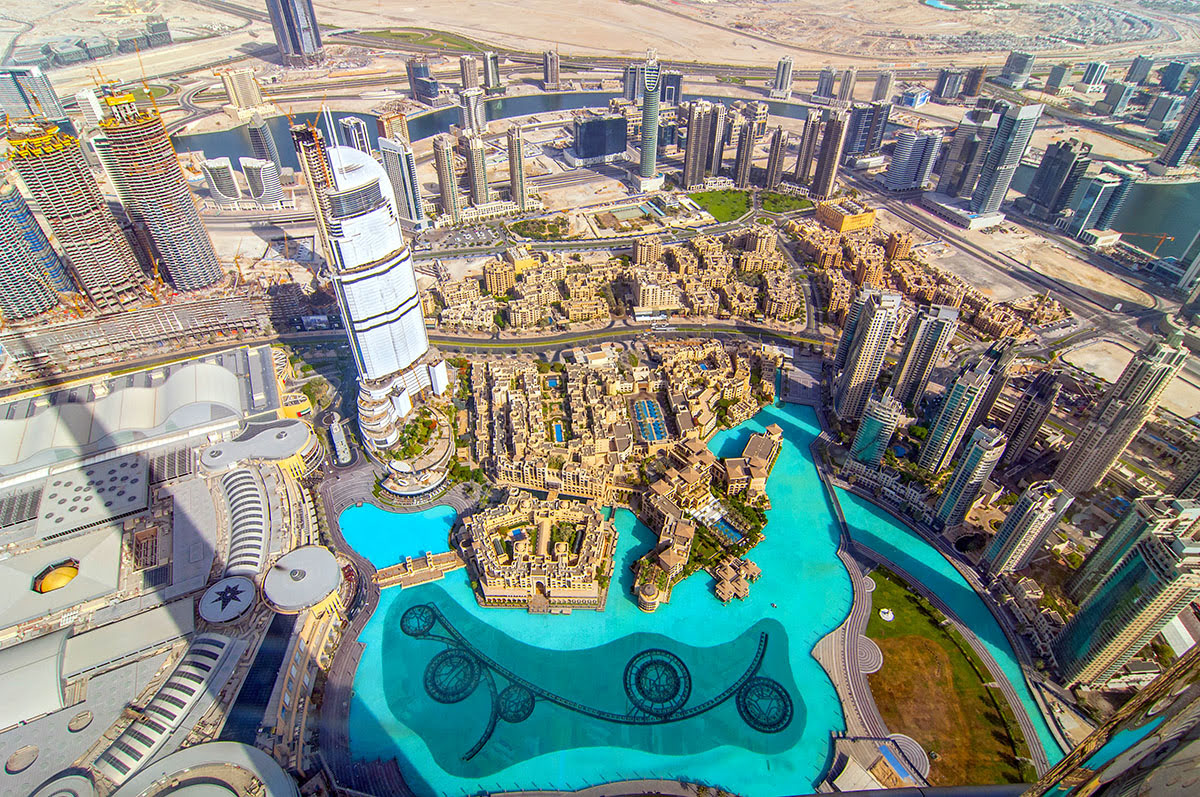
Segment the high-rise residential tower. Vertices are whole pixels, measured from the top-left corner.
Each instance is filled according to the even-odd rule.
[[[903,409],[899,402],[893,399],[889,389],[878,399],[873,398],[869,399],[863,412],[859,426],[849,451],[849,456],[858,462],[878,468],[903,413]]]
[[[1032,53],[1012,51],[1007,58],[998,78],[999,82],[1017,90],[1024,89],[1032,74],[1035,57]]]
[[[274,161],[250,157],[240,157],[239,166],[246,181],[249,196],[263,209],[278,209],[283,204],[283,192],[278,167]]]
[[[857,67],[849,67],[842,73],[841,80],[838,91],[838,100],[845,102],[849,102],[853,101],[857,78]]]
[[[937,192],[954,197],[969,197],[975,189],[983,163],[998,125],[1000,116],[993,108],[976,107],[967,111],[958,125],[944,163],[937,186]]]
[[[484,101],[485,95],[482,89],[476,87],[463,90],[460,94],[460,125],[464,131],[481,132],[486,132],[487,125],[486,106]]]
[[[28,188],[48,227],[65,255],[80,286],[99,309],[109,311],[135,305],[146,297],[142,287],[144,278],[133,250],[109,208],[87,164],[77,139],[60,132],[56,126],[48,124],[14,125],[9,132],[9,159]]]
[[[1063,682],[1067,686],[1104,684],[1138,652],[1151,642],[1165,626],[1200,596],[1200,544],[1194,539],[1167,532],[1143,535],[1129,550],[1055,638],[1052,648]]]
[[[543,66],[543,90],[550,91],[557,91],[560,87],[560,61],[558,52],[553,50],[548,50],[543,52],[542,66]]]
[[[1175,477],[1168,488],[1168,492],[1181,498],[1200,498],[1200,446],[1189,451],[1181,458],[1175,473]]]
[[[1089,62],[1085,66],[1083,75],[1080,84],[1080,88],[1086,93],[1094,93],[1101,90],[1108,72],[1109,66],[1107,62]]]
[[[282,164],[275,141],[266,122],[260,114],[254,113],[247,127],[247,134],[249,138],[253,157],[264,160],[269,160],[276,164],[277,170],[282,169]]]
[[[822,199],[830,197],[836,188],[838,172],[844,146],[847,121],[847,115],[843,110],[829,111],[823,124],[824,130],[810,192],[812,196]]]
[[[744,119],[739,127],[739,135],[734,164],[733,174],[734,186],[743,189],[750,187],[753,164],[755,143],[754,132],[754,121],[749,119]]]
[[[267,9],[281,57],[285,66],[294,67],[304,67],[318,64],[324,60],[324,52],[318,23],[315,18],[312,0],[267,0]]]
[[[940,69],[933,94],[942,100],[954,100],[962,93],[966,75],[964,70],[952,68]]]
[[[885,184],[889,191],[920,190],[929,182],[934,165],[941,150],[942,132],[934,130],[914,131],[905,129],[898,133],[894,154],[885,174]]]
[[[778,99],[790,99],[792,94],[792,84],[793,60],[791,56],[785,55],[778,62],[775,76],[769,96]]]
[[[1072,87],[1073,71],[1073,64],[1066,62],[1052,65],[1044,85],[1044,93],[1059,96],[1069,93]]]
[[[980,171],[979,181],[972,195],[970,204],[971,212],[980,214],[998,211],[1027,148],[1035,127],[1044,107],[1038,103],[1033,105],[1007,107],[1000,119]]]
[[[515,125],[509,128],[507,135],[507,147],[510,190],[510,197],[522,213],[528,209],[528,195],[526,183],[525,164],[525,150],[521,127]]]
[[[763,185],[767,190],[772,190],[778,187],[782,180],[783,169],[787,146],[787,135],[781,126],[777,126],[771,133],[768,148],[768,161],[764,178]]]
[[[362,119],[352,116],[338,118],[339,135],[342,145],[351,147],[368,155],[372,153],[372,148],[367,125]]]
[[[1160,69],[1159,85],[1162,90],[1168,92],[1178,92],[1184,79],[1189,71],[1191,65],[1187,62],[1182,60],[1173,60]]]
[[[10,322],[35,316],[57,305],[59,301],[58,292],[74,290],[65,266],[45,234],[13,180],[5,176],[0,176],[0,251],[4,252],[0,260],[0,311],[5,321]]]
[[[977,97],[981,94],[983,85],[987,77],[987,66],[979,66],[971,68],[967,71],[963,89],[964,96],[971,98]]]
[[[1179,120],[1176,127],[1163,151],[1156,160],[1158,164],[1170,168],[1180,167],[1186,164],[1195,151],[1200,139],[1200,90],[1194,90],[1186,100],[1179,114]]]
[[[723,167],[724,149],[728,133],[728,126],[727,109],[724,103],[713,103],[713,112],[708,139],[708,150],[709,170],[713,176],[719,176]]]
[[[479,74],[478,63],[475,57],[468,54],[464,54],[459,57],[461,87],[464,89],[479,87]]]
[[[804,122],[794,174],[795,182],[802,185],[808,184],[811,178],[814,160],[825,123],[815,114],[811,114]]]
[[[468,184],[470,191],[471,204],[476,206],[485,204],[491,201],[491,195],[486,166],[486,153],[483,140],[478,136],[472,135],[466,137],[466,160]]]
[[[873,102],[871,103],[854,103],[849,110],[843,151],[845,155],[868,154],[877,154],[881,149],[885,132],[893,105],[889,102]]]
[[[834,96],[834,88],[838,73],[833,67],[825,67],[818,75],[817,84],[812,97],[832,99]]]
[[[951,527],[961,524],[990,477],[1003,452],[1007,439],[999,430],[989,427],[977,427],[973,432],[953,473],[941,496],[935,511],[936,516],[944,526]]]
[[[1137,85],[1142,85],[1146,83],[1154,67],[1155,60],[1153,57],[1145,55],[1138,55],[1132,61],[1125,75],[1125,82],[1131,83]]]
[[[895,72],[890,70],[883,70],[878,75],[875,83],[872,95],[872,101],[890,101],[895,92]]]
[[[497,53],[493,51],[486,51],[483,56],[484,88],[487,95],[503,94],[506,90],[501,80],[499,57]]]
[[[644,75],[641,136],[640,141],[639,191],[657,190],[662,187],[663,180],[657,169],[657,158],[660,90],[660,66],[655,50],[648,53]]]
[[[962,369],[943,395],[940,407],[920,453],[919,466],[936,474],[946,468],[953,458],[963,440],[970,434],[977,407],[992,380],[990,362],[980,359]]]
[[[912,323],[904,351],[897,365],[892,387],[893,396],[903,406],[916,405],[924,395],[931,373],[956,333],[959,313],[958,308],[942,305],[934,305],[923,309]]]
[[[834,391],[834,406],[837,416],[843,420],[857,420],[865,408],[880,372],[895,331],[902,299],[899,294],[873,292],[868,295],[859,312],[853,330],[843,370],[836,381]],[[848,329],[842,335],[851,334]]]
[[[430,226],[425,210],[417,172],[415,155],[410,144],[405,142],[386,138],[379,138],[379,148],[383,166],[392,188],[400,218],[416,229],[420,230]]]
[[[49,80],[38,66],[9,65],[0,67],[0,111],[7,115],[10,122],[32,119],[52,122],[62,130],[70,133],[74,132],[62,103]]]
[[[232,164],[228,157],[203,160],[201,167],[212,198],[219,205],[225,207],[236,207],[241,195]]]
[[[1052,480],[1032,483],[1026,488],[1003,522],[981,558],[981,563],[992,576],[1024,569],[1039,551],[1074,499]]]
[[[335,292],[359,377],[358,418],[364,442],[374,450],[386,449],[398,440],[405,419],[422,392],[443,392],[448,384],[445,362],[431,358],[410,249],[405,241],[386,172],[373,158],[351,147],[325,147],[321,131],[306,125],[291,128],[307,176],[314,178],[308,184],[314,205],[323,214],[328,243],[326,252]]]
[[[1091,145],[1074,138],[1067,141],[1052,142],[1047,147],[1026,194],[1030,214],[1038,218],[1046,219],[1058,216],[1067,208],[1091,162]]]
[[[231,67],[217,71],[230,104],[236,109],[248,109],[263,105],[263,97],[253,69],[249,67]]]
[[[1156,339],[1149,342],[1133,357],[1116,382],[1104,396],[1069,448],[1054,474],[1054,479],[1075,496],[1083,496],[1098,485],[1156,408],[1162,393],[1187,360],[1188,350],[1182,345],[1182,333],[1177,331],[1167,340]]]
[[[685,188],[701,185],[704,180],[709,162],[709,137],[712,133],[713,113],[713,104],[706,100],[693,100],[690,105],[688,112],[687,138],[684,153],[684,162],[682,180]]]
[[[1095,110],[1099,113],[1115,116],[1120,116],[1126,113],[1135,92],[1135,85],[1120,81],[1110,81],[1105,87],[1103,100],[1095,104]]]
[[[146,111],[137,109],[131,94],[108,99],[113,116],[100,122],[114,170],[125,181],[131,202],[125,207],[131,221],[149,240],[153,257],[177,290],[187,291],[209,287],[221,279],[223,274],[208,233],[202,222],[163,122],[156,110]]]
[[[1169,495],[1138,496],[1129,508],[1104,534],[1101,540],[1071,577],[1064,585],[1067,596],[1080,605],[1092,597],[1100,586],[1111,574],[1137,541],[1151,534],[1170,534],[1186,539],[1193,539],[1200,536],[1200,501]]]
[[[433,148],[435,167],[438,179],[439,191],[443,214],[447,215],[453,225],[461,220],[462,202],[458,187],[453,148],[453,140],[449,135],[443,134],[434,138]]]
[[[1007,465],[1018,462],[1023,455],[1033,444],[1042,426],[1052,411],[1061,390],[1061,383],[1057,374],[1051,371],[1042,371],[1030,384],[1018,399],[1003,429],[1009,440],[1002,463]]]
[[[1014,338],[1003,338],[992,342],[980,357],[981,363],[988,369],[989,377],[987,384],[976,405],[974,416],[968,425],[973,426],[985,424],[1001,393],[1008,383],[1011,365],[1016,355],[1016,346]]]

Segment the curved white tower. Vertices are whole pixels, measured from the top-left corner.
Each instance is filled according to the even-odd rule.
[[[332,279],[360,379],[358,403],[360,427],[365,441],[374,448],[387,448],[396,442],[407,414],[420,394],[429,388],[441,393],[446,387],[445,362],[430,363],[429,348],[411,254],[403,236],[393,191],[384,168],[370,156],[351,147],[324,147],[323,136],[314,128],[297,128],[293,131],[305,176],[314,195],[314,204],[322,210],[324,236]]]

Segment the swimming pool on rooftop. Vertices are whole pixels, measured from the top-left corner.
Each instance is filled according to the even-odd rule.
[[[522,610],[483,609],[474,601],[462,569],[441,581],[410,589],[388,588],[359,638],[365,647],[354,683],[349,722],[351,754],[363,760],[395,757],[411,787],[419,796],[537,788],[572,789],[630,777],[685,779],[721,787],[751,797],[812,791],[829,765],[830,734],[846,728],[834,687],[811,654],[814,644],[845,619],[852,600],[850,580],[837,555],[837,528],[807,448],[820,429],[810,407],[765,408],[754,419],[715,436],[709,446],[718,456],[738,456],[750,434],[776,422],[784,429],[784,444],[767,488],[772,500],[765,539],[749,556],[764,569],[746,600],[722,605],[714,596],[712,579],[701,573],[675,587],[671,601],[652,614],[641,613],[631,596],[631,565],[657,538],[627,510],[617,510],[616,570],[604,612],[578,611],[568,615],[531,615]],[[951,606],[981,628],[993,621],[979,598],[938,553],[880,510],[842,495],[851,532],[903,559],[908,571],[929,578]],[[367,505],[346,510],[339,520],[346,540],[378,568],[445,546],[454,513],[443,506],[413,514],[391,514]],[[983,627],[982,637],[994,650],[1028,707],[1033,707],[1008,644]],[[1045,724],[1033,708],[1034,723]]]

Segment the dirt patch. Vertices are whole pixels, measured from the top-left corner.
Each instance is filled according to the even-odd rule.
[[[1102,340],[1073,350],[1063,355],[1062,360],[1110,383],[1114,383],[1135,353],[1133,348],[1108,340]],[[1200,387],[1188,376],[1182,373],[1175,377],[1165,390],[1160,403],[1162,407],[1183,417],[1189,417],[1200,411]]]
[[[1085,262],[1071,253],[1052,244],[1037,240],[1032,236],[1020,235],[1017,245],[1001,250],[1021,263],[1027,263],[1038,273],[1055,280],[1087,296],[1110,309],[1118,303],[1148,307],[1153,306],[1153,299],[1143,291],[1115,276]]]

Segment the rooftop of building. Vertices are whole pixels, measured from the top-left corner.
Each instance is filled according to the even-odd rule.
[[[262,587],[264,599],[277,610],[284,613],[295,613],[312,607],[324,600],[339,587],[341,579],[341,569],[335,557],[328,549],[321,546],[312,545],[298,548],[279,558],[266,574]]]

